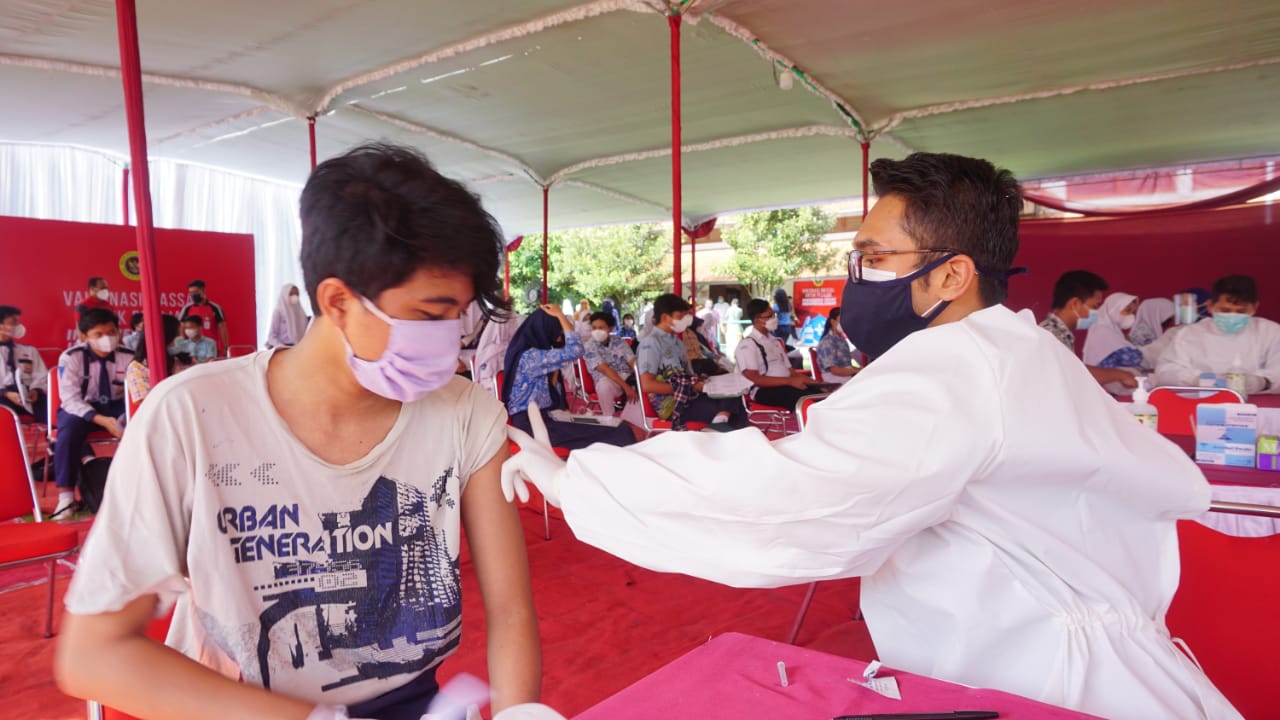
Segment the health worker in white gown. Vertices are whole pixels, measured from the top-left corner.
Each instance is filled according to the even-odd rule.
[[[812,411],[805,432],[772,442],[753,427],[727,434],[669,433],[627,448],[593,446],[561,461],[543,444],[521,433],[511,434],[525,449],[503,467],[507,496],[527,494],[526,479],[562,508],[576,537],[638,565],[744,587],[770,587],[862,575],[862,608],[882,662],[891,667],[959,683],[990,687],[1113,719],[1240,718],[1232,706],[1170,638],[1164,620],[1181,571],[1175,522],[1205,512],[1211,497],[1204,476],[1178,448],[1138,423],[1101,389],[1078,360],[1026,312],[1014,313],[1002,305],[1017,244],[1020,189],[1012,175],[975,158],[917,153],[902,161],[876,160],[871,169],[878,201],[857,235],[841,322],[851,342],[877,359]]]

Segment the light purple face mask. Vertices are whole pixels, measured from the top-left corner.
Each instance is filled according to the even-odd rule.
[[[343,338],[347,349],[348,363],[360,385],[371,392],[386,398],[402,402],[413,402],[448,383],[456,371],[460,347],[461,320],[417,321],[402,320],[389,317],[366,298],[361,297],[361,302],[366,309],[391,327],[387,346],[381,357],[376,360],[365,360],[356,356],[344,334]]]

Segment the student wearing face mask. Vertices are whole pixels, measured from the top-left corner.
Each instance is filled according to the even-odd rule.
[[[633,375],[636,362],[635,355],[621,336],[612,334],[616,320],[612,314],[603,310],[590,316],[591,335],[584,345],[585,362],[593,380],[602,415],[611,416],[616,412],[615,406],[623,396],[628,403],[636,401],[638,396],[633,384],[626,380]]]
[[[55,517],[74,506],[78,466],[95,455],[86,440],[91,431],[100,428],[117,438],[122,437],[125,412],[124,397],[124,380],[133,352],[121,346],[118,319],[113,311],[103,308],[94,308],[81,315],[78,327],[81,342],[61,353],[57,373],[61,406],[57,410],[57,440],[55,444],[55,475],[59,496]]]
[[[745,315],[751,325],[749,330],[735,350],[735,363],[737,370],[753,383],[750,397],[758,404],[787,409],[794,409],[800,397],[813,392],[808,387],[818,383],[805,374],[794,373],[785,348],[775,331],[780,327],[777,314],[767,300],[753,299],[746,304]]]
[[[1219,279],[1212,286],[1208,307],[1211,317],[1179,331],[1160,358],[1157,374],[1158,384],[1179,386],[1197,386],[1203,372],[1220,376],[1233,371],[1244,372],[1246,393],[1280,393],[1280,324],[1255,315],[1259,306],[1257,284],[1253,278],[1245,275],[1230,275]]]
[[[199,319],[201,326],[201,334],[214,340],[218,354],[224,353],[230,344],[225,315],[220,305],[209,300],[205,281],[197,279],[190,282],[188,286],[189,302],[180,309],[178,316],[183,321],[190,317]]]
[[[44,422],[47,417],[47,395],[48,373],[45,364],[36,348],[17,342],[25,336],[26,330],[21,321],[21,310],[15,306],[0,306],[0,389],[0,403],[20,414]]]
[[[1135,375],[1142,374],[1144,358],[1142,351],[1129,341],[1127,333],[1135,325],[1138,297],[1117,291],[1107,297],[1100,308],[1097,321],[1093,324],[1086,337],[1082,357],[1087,366],[1109,369],[1119,369]]]
[[[637,340],[637,332],[635,326],[635,319],[632,314],[628,313],[622,316],[622,325],[618,330],[618,336],[623,339]]]
[[[830,311],[816,350],[820,378],[823,382],[844,384],[859,372],[860,368],[854,364],[852,350],[848,341],[840,325],[840,313],[841,309],[838,305]]]
[[[182,336],[176,342],[174,346],[176,351],[190,355],[194,362],[198,364],[210,362],[218,358],[218,351],[216,343],[210,338],[203,336],[202,331],[202,320],[195,316],[189,316],[181,321]]]
[[[97,700],[140,718],[328,720],[345,717],[385,720],[419,720],[437,691],[436,671],[461,642],[460,547],[464,530],[486,612],[492,706],[500,720],[506,708],[538,699],[541,656],[521,528],[515,509],[503,501],[498,472],[508,450],[504,409],[485,388],[453,375],[459,351],[459,313],[476,297],[489,314],[503,306],[498,270],[503,239],[497,224],[462,185],[441,175],[415,150],[367,144],[325,161],[312,171],[300,198],[303,278],[317,318],[297,345],[200,366],[155,385],[115,456],[106,494],[68,593],[54,671],[63,692]],[[147,638],[145,627],[177,602],[168,648]]]
[[[297,344],[305,333],[308,325],[308,319],[301,306],[300,293],[295,285],[288,283],[283,286],[279,300],[273,312],[266,348],[283,347],[291,347]]]
[[[1073,270],[1065,273],[1056,281],[1053,293],[1053,308],[1039,326],[1053,335],[1072,353],[1076,352],[1074,331],[1088,331],[1099,318],[1099,309],[1103,302],[1108,286],[1104,279],[1092,272],[1081,270]],[[1101,384],[1116,383],[1117,387],[1130,389],[1138,387],[1134,374],[1118,368],[1102,368],[1085,364],[1088,371]]]
[[[1205,512],[1211,496],[1202,472],[1178,448],[1141,425],[1097,385],[1076,357],[1037,325],[1030,312],[1015,313],[1002,305],[1018,246],[1022,193],[1012,174],[985,161],[951,155],[915,153],[903,160],[878,159],[869,168],[879,200],[862,223],[851,256],[840,321],[854,345],[877,360],[812,410],[804,432],[771,442],[755,428],[721,435],[668,433],[630,448],[591,448],[566,465],[534,438],[511,432],[522,448],[503,468],[504,491],[519,495],[528,479],[561,508],[578,538],[652,570],[683,573],[741,587],[771,587],[861,575],[861,606],[881,660],[898,669],[975,686],[994,688],[1108,718],[1240,718],[1230,704],[1172,640],[1163,621],[1179,579],[1177,520]]]

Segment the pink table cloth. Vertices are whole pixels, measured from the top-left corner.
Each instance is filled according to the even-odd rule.
[[[1094,717],[999,691],[972,688],[882,667],[878,676],[896,676],[903,700],[893,700],[850,682],[846,678],[861,679],[867,663],[737,633],[721,635],[577,716],[577,720],[717,720],[740,720],[789,718],[823,720],[849,714],[970,710],[996,710],[1002,720],[1050,720]],[[789,685],[781,686],[777,664],[784,661]]]

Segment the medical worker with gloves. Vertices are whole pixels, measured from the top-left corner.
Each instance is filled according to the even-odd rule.
[[[1202,474],[1178,448],[1139,424],[1099,387],[1079,361],[1026,312],[1014,313],[1002,305],[1018,243],[1021,190],[1011,174],[985,161],[950,155],[917,153],[901,161],[878,159],[870,168],[878,201],[857,235],[840,320],[853,344],[877,359],[812,411],[805,432],[772,443],[755,428],[726,434],[672,433],[626,448],[598,446],[575,452],[565,464],[537,439],[512,431],[523,450],[503,466],[504,491],[525,497],[527,479],[562,510],[578,538],[646,568],[692,575],[739,587],[770,587],[862,575],[862,608],[882,661],[892,667],[955,682],[998,689],[1109,718],[1239,718],[1233,707],[1170,638],[1164,621],[1180,572],[1175,521],[1205,512],[1211,496]]]
[[[1235,371],[1244,375],[1243,388],[1247,394],[1280,393],[1280,324],[1255,315],[1259,306],[1257,284],[1251,276],[1229,275],[1214,282],[1209,307],[1211,316],[1181,330],[1160,357],[1156,378],[1160,385],[1185,386],[1198,386],[1202,375],[1207,373],[1219,377]]]

